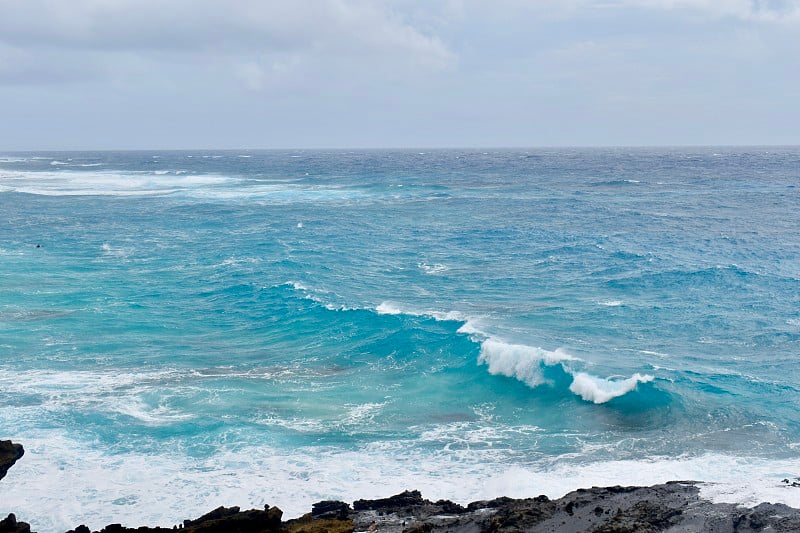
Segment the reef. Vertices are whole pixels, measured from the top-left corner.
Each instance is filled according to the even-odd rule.
[[[347,533],[352,532],[421,533],[439,531],[458,533],[504,532],[601,533],[699,532],[732,533],[800,531],[800,510],[780,504],[763,503],[750,509],[733,504],[713,503],[700,497],[699,483],[694,481],[675,481],[647,487],[612,487],[579,489],[553,501],[545,496],[524,499],[500,498],[473,502],[466,506],[446,500],[432,501],[423,498],[419,491],[409,491],[387,498],[355,501],[351,504],[339,501],[322,501],[313,505],[310,513],[296,519],[283,520],[281,509],[273,506],[243,511],[238,507],[220,507],[196,519],[187,520],[170,528],[110,524],[101,529],[100,533],[164,533],[179,530],[186,533]],[[22,454],[22,447],[0,440],[0,467],[3,474]],[[11,515],[0,522],[0,533],[30,533],[30,526]],[[67,533],[93,533],[87,525],[79,525]]]

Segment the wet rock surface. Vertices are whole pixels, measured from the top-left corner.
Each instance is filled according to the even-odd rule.
[[[544,496],[527,499],[501,498],[470,503],[466,508],[448,501],[432,502],[425,500],[416,492],[407,492],[392,498],[371,501],[363,500],[354,503],[353,523],[356,531],[409,532],[443,531],[456,532],[513,532],[518,531],[564,533],[712,532],[716,533],[770,531],[779,532],[800,531],[800,511],[780,504],[762,504],[749,510],[732,504],[715,504],[700,498],[698,484],[694,482],[671,482],[666,484],[647,487],[615,487],[582,489],[572,492],[557,500],[551,500]]]
[[[16,461],[24,455],[24,450],[22,445],[13,443],[10,441],[4,441],[0,440],[0,479],[4,478],[9,469],[14,465]]]

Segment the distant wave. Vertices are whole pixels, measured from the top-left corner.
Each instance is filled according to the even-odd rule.
[[[403,309],[390,302],[383,302],[376,307],[374,311],[383,315],[406,315],[416,317],[426,317],[441,321],[445,321],[466,322],[467,320],[464,315],[456,311],[442,312],[438,311],[426,310],[422,311]]]
[[[592,183],[591,185],[596,187],[611,186],[611,187],[618,186],[626,186],[640,184],[641,182],[640,180],[628,179],[618,179],[616,180],[610,180]]]
[[[450,269],[445,265],[440,263],[428,264],[424,262],[420,262],[418,265],[419,268],[427,274],[432,275],[437,275]]]
[[[71,168],[58,171],[10,172],[0,176],[0,186],[6,186],[8,191],[47,196],[156,196],[180,193],[191,195],[200,195],[225,194],[233,186],[238,186],[242,180],[226,176],[206,174],[200,175],[172,175],[166,170],[151,172],[118,172],[98,170],[75,170]],[[83,165],[54,161],[50,165],[79,166],[94,166],[94,163]]]

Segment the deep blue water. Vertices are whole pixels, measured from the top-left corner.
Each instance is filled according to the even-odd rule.
[[[295,515],[318,499],[378,496],[417,486],[429,497],[468,500],[501,495],[558,494],[581,485],[648,482],[687,477],[719,482],[716,491],[733,500],[781,499],[798,505],[798,494],[781,490],[780,478],[800,473],[800,148],[573,149],[395,151],[92,152],[1,154],[0,170],[0,437],[25,443],[29,453],[8,475],[16,490],[0,503],[0,512],[15,512],[45,531],[128,519],[170,525],[217,505],[277,505]],[[54,516],[33,519],[45,505]]]

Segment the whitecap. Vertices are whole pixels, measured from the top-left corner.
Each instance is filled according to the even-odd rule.
[[[403,313],[403,311],[397,307],[388,302],[383,302],[377,306],[375,310],[378,314],[387,315],[398,315]]]
[[[171,176],[168,171],[142,172],[83,171],[64,170],[60,171],[10,172],[0,175],[0,185],[11,191],[46,196],[66,196],[87,195],[110,196],[141,196],[168,195],[181,192],[185,194],[199,196],[223,189],[228,190],[241,183],[241,179],[218,175],[186,176]],[[245,190],[238,195],[247,194]]]
[[[431,318],[438,321],[451,321],[462,322],[468,320],[463,314],[457,311],[416,310],[404,308],[393,302],[385,301],[378,305],[375,310],[378,314],[387,315],[399,315],[401,314],[416,317],[424,317]]]
[[[655,378],[650,375],[644,375],[637,373],[626,379],[615,380],[607,378],[601,378],[583,372],[579,372],[574,375],[572,383],[568,389],[586,401],[590,401],[596,404],[600,404],[605,403],[612,399],[623,395],[635,389],[639,383],[646,383],[651,381]]]
[[[561,350],[549,351],[541,348],[508,343],[492,338],[482,341],[478,364],[487,364],[490,375],[502,375],[515,378],[531,387],[536,387],[545,382],[542,365],[551,366],[577,360],[576,358]]]
[[[568,390],[586,401],[602,404],[636,389],[638,384],[652,381],[655,377],[637,373],[626,379],[602,378],[573,368],[584,363],[582,359],[573,356],[561,349],[551,350],[525,345],[508,343],[493,337],[483,337],[478,363],[487,365],[490,374],[514,378],[533,388],[549,383],[544,376],[544,368],[558,365],[573,378]],[[472,340],[479,341],[482,334],[479,330]],[[466,323],[459,331],[465,330]]]
[[[372,422],[377,414],[387,405],[387,402],[378,403],[374,402],[367,403],[352,405],[345,405],[347,412],[341,421],[342,425],[361,425],[367,423]]]
[[[194,419],[194,414],[184,412],[161,405],[152,408],[140,399],[128,399],[124,401],[113,402],[111,406],[116,412],[130,417],[147,426],[164,426],[183,421]]]
[[[417,266],[427,274],[432,275],[440,274],[450,269],[445,265],[440,263],[428,264],[424,262],[420,262]]]
[[[129,248],[114,247],[108,243],[104,243],[100,246],[103,251],[104,255],[111,257],[128,258],[133,250]]]

